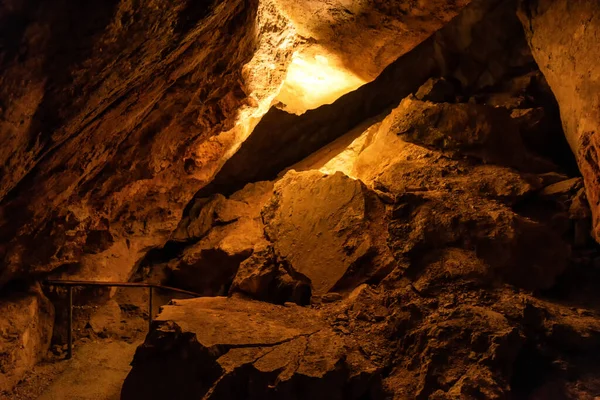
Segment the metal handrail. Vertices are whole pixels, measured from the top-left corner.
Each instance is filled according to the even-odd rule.
[[[68,317],[68,342],[67,359],[72,359],[72,349],[73,339],[72,334],[73,312],[73,292],[72,288],[76,286],[89,287],[140,287],[149,289],[149,329],[151,329],[151,325],[153,320],[152,316],[153,304],[153,290],[156,289],[166,290],[180,293],[196,297],[201,297],[201,295],[194,292],[184,290],[172,287],[158,285],[145,283],[125,282],[107,282],[89,281],[67,280],[46,280],[44,283],[48,285],[61,286],[67,287],[68,291],[68,304],[69,308]]]

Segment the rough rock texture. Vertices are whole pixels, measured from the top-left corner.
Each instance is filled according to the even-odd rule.
[[[275,0],[298,28],[299,34],[318,45],[325,48],[340,57],[343,66],[367,81],[373,80],[390,64],[397,59],[399,55],[405,54],[452,19],[462,7],[469,4],[471,0],[416,2],[384,2],[375,0],[361,1],[349,1],[333,0],[324,5],[321,1],[311,0],[300,3],[294,0]]]
[[[526,111],[542,107],[535,97],[522,101],[523,91],[503,91],[508,86],[502,85],[473,93],[474,102],[435,103],[408,97],[382,118],[369,121],[279,175],[270,200],[262,204],[262,220],[269,245],[259,248],[239,266],[229,293],[277,302],[285,298],[270,295],[282,270],[299,282],[311,283],[311,308],[300,309],[292,327],[300,329],[317,314],[321,325],[354,344],[343,351],[351,361],[358,347],[368,375],[374,377],[356,392],[372,399],[498,399],[521,398],[593,399],[599,388],[596,352],[600,347],[597,285],[581,276],[598,277],[593,261],[600,253],[586,241],[585,226],[590,214],[580,178],[571,178],[530,150],[523,138],[535,128],[521,120]],[[183,398],[253,397],[255,389],[276,399],[280,395],[298,399],[339,397],[353,381],[346,377],[333,384],[327,377],[305,383],[290,395],[276,378],[285,367],[273,372],[271,380],[255,374],[272,372],[277,363],[260,370],[263,354],[254,349],[252,335],[247,334],[237,354],[231,346],[223,346],[206,362],[208,343],[226,342],[233,332],[244,332],[265,314],[254,307],[274,307],[234,297],[237,309],[250,310],[246,315],[223,308],[232,319],[205,310],[228,300],[202,299],[203,307],[182,304],[167,308],[138,354],[123,394],[132,397],[137,386],[175,368],[190,384],[160,384],[153,392],[181,394]],[[362,254],[360,243],[378,243],[376,254],[390,255],[390,268],[381,276],[353,279],[351,263]],[[178,332],[196,331],[186,324],[186,314],[210,327],[195,338]],[[257,330],[267,338],[280,330],[280,323],[264,322]],[[375,257],[358,270],[363,273],[381,265]],[[209,384],[181,372],[198,370]],[[322,365],[329,365],[330,352],[318,356]],[[531,71],[524,71],[513,79],[526,81]],[[497,109],[484,103],[492,100],[504,104]],[[237,384],[238,380],[255,382],[257,386]],[[306,357],[316,356],[308,347]],[[209,215],[216,208],[206,205]],[[193,354],[183,361],[180,354]],[[209,313],[215,321],[206,323]],[[275,314],[286,315],[281,307]]]
[[[432,76],[446,76],[462,86],[456,97],[467,96],[476,90],[499,83],[503,78],[535,66],[523,34],[523,30],[515,14],[516,2],[499,0],[475,0],[468,5],[459,16],[423,43],[385,69],[376,80],[342,97],[332,104],[309,111],[300,116],[288,113],[277,108],[272,108],[257,125],[253,133],[224,165],[212,182],[198,193],[197,197],[206,197],[215,193],[232,193],[250,182],[273,179],[283,170],[300,161],[354,128],[396,106],[406,96],[417,91],[421,85]]]
[[[378,2],[362,3],[346,16],[342,4],[327,6],[318,1],[320,15],[329,15],[327,23],[316,27],[311,15],[288,1],[255,0],[147,2],[141,5],[128,0],[113,0],[88,6],[73,0],[51,3],[35,0],[25,2],[5,1],[0,7],[1,42],[0,65],[0,127],[3,133],[0,181],[0,284],[14,278],[51,271],[61,266],[80,267],[80,278],[126,279],[146,250],[164,243],[194,192],[205,185],[251,131],[278,92],[298,46],[319,40],[322,48],[340,44],[338,36],[358,50],[365,47],[353,36],[356,32],[380,39],[375,67],[367,70],[373,77],[392,60],[410,50],[454,16],[469,0],[453,1],[441,8],[441,1],[434,4],[390,7]],[[304,37],[297,32],[304,29],[313,33]],[[391,41],[402,43],[401,47],[385,45]]]
[[[309,279],[312,285],[313,293],[318,295],[326,293],[334,289],[342,289],[376,276],[385,276],[393,266],[393,260],[386,245],[387,232],[382,228],[384,208],[376,196],[359,181],[351,179],[339,172],[330,176],[325,175],[318,171],[299,173],[290,170],[275,186],[274,195],[263,211],[266,235],[273,244],[276,254],[287,262],[292,270]]]
[[[362,356],[357,343],[335,332],[316,311],[291,305],[285,307],[241,299],[216,297],[174,302],[167,306],[155,322],[153,331],[136,353],[132,369],[122,389],[122,399],[160,399],[164,398],[195,399],[306,399],[310,398],[349,399],[372,398],[379,370]]]
[[[263,248],[267,243],[263,233],[263,225],[261,219],[261,209],[272,195],[273,185],[269,182],[251,184],[228,198],[218,195],[210,199],[201,199],[196,202],[190,216],[182,221],[172,238],[194,243],[184,249],[179,259],[170,262],[169,267],[172,271],[171,283],[205,295],[221,295],[226,294],[241,262],[251,256],[255,248]]]
[[[449,152],[458,151],[463,155],[477,157],[485,163],[500,164],[525,170],[536,170],[540,172],[546,172],[555,166],[541,161],[536,164],[527,153],[520,135],[518,126],[514,123],[507,110],[483,105],[437,103],[414,101],[414,98],[406,97],[395,112],[399,114],[391,123],[390,128],[404,140],[425,146],[438,148]]]
[[[397,259],[409,256],[411,265],[418,264],[418,259],[432,250],[460,243],[462,247],[474,251],[501,276],[516,285],[531,288],[547,288],[553,285],[557,276],[566,268],[570,248],[562,242],[559,232],[550,231],[545,223],[523,217],[509,207],[530,194],[541,186],[539,178],[495,165],[485,165],[491,160],[504,165],[526,164],[527,153],[519,135],[518,127],[510,125],[510,117],[502,110],[489,109],[503,116],[503,124],[486,120],[486,108],[478,105],[422,102],[408,97],[378,125],[364,133],[366,144],[350,165],[344,166],[349,173],[371,185],[394,203],[389,213],[390,225],[390,245]],[[461,155],[474,155],[485,164],[480,166],[456,156]],[[498,142],[490,139],[494,127],[505,127],[496,134]],[[404,139],[426,144],[427,148],[408,143]],[[540,249],[534,255],[530,251],[530,245]],[[478,117],[469,119],[468,114]]]
[[[0,7],[0,30],[15,39],[0,46],[2,127],[10,137],[3,151],[7,177],[0,218],[0,253],[3,257],[0,283],[49,271],[93,279],[127,279],[136,265],[137,278],[191,289],[212,297],[176,302],[164,308],[134,360],[134,367],[123,389],[123,398],[462,399],[593,399],[600,392],[598,354],[600,347],[600,251],[591,238],[590,175],[580,178],[569,164],[554,97],[533,59],[512,1],[474,0],[457,18],[385,70],[376,80],[326,106],[293,116],[276,92],[288,83],[337,96],[345,90],[310,74],[316,64],[338,68],[336,57],[349,59],[342,69],[373,78],[395,53],[414,45],[426,32],[450,17],[464,2],[391,2],[293,2],[288,0],[151,3],[141,6],[114,0],[104,16],[99,5],[70,8],[69,0],[52,7],[35,2],[4,2]],[[92,328],[105,333],[106,322],[129,313],[111,302],[89,320]],[[535,44],[535,20],[561,1],[528,3],[530,40]],[[34,44],[59,62],[34,64]],[[366,63],[353,52],[372,44],[364,54],[379,54]],[[15,125],[14,105],[31,118]],[[75,49],[79,57],[63,65],[61,57]],[[34,359],[46,349],[36,345],[25,353]],[[63,40],[81,27],[87,29],[73,41]],[[401,22],[412,32],[403,42]],[[55,22],[67,22],[59,32],[50,29]],[[43,85],[41,93],[30,89],[35,83]],[[562,56],[554,53],[547,66]],[[30,100],[37,92],[42,103]]]
[[[345,94],[376,78],[384,69],[401,55],[405,54],[451,20],[462,7],[469,4],[471,0],[440,0],[425,2],[384,2],[375,0],[359,1],[327,1],[311,0],[300,2],[293,0],[273,0],[291,21],[304,41],[299,49],[295,52],[284,83],[276,99],[278,107],[297,114],[328,104]]]
[[[307,305],[311,302],[312,290],[311,282],[309,278],[295,271],[286,260],[276,255],[273,246],[269,244],[263,248],[255,248],[252,256],[242,262],[239,267],[230,288],[229,294],[241,293],[256,299],[277,304],[282,304],[290,302],[302,305]]]
[[[69,263],[81,263],[84,277],[101,276],[106,268],[108,278],[127,278],[134,264],[148,247],[161,244],[177,224],[182,209],[212,167],[209,159],[219,159],[223,155],[221,142],[205,143],[214,134],[231,128],[247,96],[242,78],[242,67],[251,61],[260,37],[254,24],[259,2],[231,1],[213,3],[147,1],[138,7],[128,1],[114,1],[88,6],[75,1],[65,1],[58,5],[42,2],[12,2],[3,4],[0,13],[9,43],[3,46],[1,103],[4,140],[0,222],[2,267],[0,282],[30,273],[46,272]],[[285,54],[272,54],[273,59],[285,62]]]
[[[535,2],[523,1],[519,15],[525,28],[532,51],[560,105],[560,110],[566,136],[575,154],[586,184],[587,195],[594,215],[593,236],[600,242],[600,134],[598,130],[600,123],[600,98],[598,94],[600,87],[599,79],[600,68],[597,62],[600,52],[597,43],[600,36],[600,10],[596,3],[588,1],[572,2],[565,0],[545,0]]]
[[[2,317],[0,321],[0,395],[11,390],[37,362],[41,361],[41,357],[46,353],[51,340],[54,315],[54,307],[38,288],[26,294],[21,294],[4,298],[0,302],[0,313]]]

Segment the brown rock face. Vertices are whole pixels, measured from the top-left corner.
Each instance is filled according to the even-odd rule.
[[[133,267],[148,249],[163,244],[177,224],[184,207],[196,191],[204,186],[244,140],[277,96],[286,75],[302,78],[295,88],[305,92],[312,87],[302,80],[303,75],[286,74],[291,65],[332,56],[332,70],[352,71],[370,81],[395,59],[413,48],[457,14],[469,0],[403,5],[374,1],[353,4],[312,2],[304,6],[286,0],[166,1],[154,0],[141,5],[127,0],[113,0],[89,6],[73,0],[66,0],[51,4],[37,0],[24,2],[13,0],[0,4],[1,45],[0,50],[0,127],[3,137],[0,178],[0,285],[18,277],[49,272],[61,266],[78,267],[78,278],[129,279]]]
[[[50,302],[38,289],[25,295],[10,296],[0,301],[0,314],[2,318],[0,322],[0,394],[3,398],[6,391],[10,391],[35,364],[39,362],[49,347],[54,319],[54,308]]]
[[[340,173],[328,176],[316,171],[300,173],[291,170],[276,184],[273,198],[263,211],[266,235],[273,244],[276,254],[286,261],[295,272],[308,278],[315,294],[323,294],[335,288],[340,289],[349,284],[344,279],[351,279],[353,274],[360,280],[383,274],[392,266],[393,260],[385,244],[387,234],[381,227],[383,220],[383,208],[376,196],[360,182]]]
[[[367,81],[373,80],[400,55],[406,53],[428,37],[430,33],[438,30],[453,18],[461,8],[469,4],[471,0],[416,2],[412,3],[374,0],[349,2],[338,0],[330,1],[325,4],[317,0],[308,0],[301,3],[293,0],[274,0],[297,27],[301,35],[339,56],[344,66]]]
[[[597,61],[600,54],[597,39],[600,35],[600,10],[595,2],[586,1],[574,2],[563,0],[545,0],[534,2],[524,1],[519,14],[528,37],[532,51],[560,105],[560,110],[566,136],[575,154],[586,185],[587,194],[594,215],[593,236],[600,242],[600,134],[598,130],[600,123],[600,105],[598,76],[600,69]]]
[[[122,390],[122,399],[161,399],[165,398],[194,399],[307,399],[311,398],[356,399],[371,395],[379,370],[359,353],[357,344],[334,331],[318,312],[296,306],[276,306],[265,303],[238,299],[217,297],[174,302],[165,308],[155,323],[155,329],[136,353],[132,371],[127,378]]]
[[[267,242],[263,233],[263,225],[260,213],[263,206],[272,195],[273,184],[269,182],[250,184],[227,199],[220,194],[210,199],[200,199],[195,202],[189,216],[182,220],[172,238],[191,243],[177,260],[173,260],[168,264],[172,272],[172,283],[204,295],[222,295],[227,293],[230,284],[237,272],[240,263],[252,255],[256,248],[266,247]]]
[[[595,203],[593,180],[594,109],[584,109],[583,101],[590,96],[581,86],[596,75],[575,65],[575,84],[558,82],[560,71],[580,56],[586,42],[562,60],[563,37],[550,28],[546,16],[562,11],[565,21],[582,17],[587,5],[561,6],[563,0],[527,2],[523,17],[538,60],[545,54],[549,80],[568,104],[573,90],[581,96],[562,108],[568,130],[577,122],[577,142],[584,178],[570,169],[556,102],[529,49],[513,0],[434,1],[250,0],[147,2],[112,0],[104,6],[9,0],[0,6],[0,130],[8,138],[0,153],[5,166],[0,175],[0,292],[52,273],[96,280],[139,280],[189,289],[208,297],[172,302],[160,310],[121,390],[123,399],[262,399],[323,400],[594,399],[600,392],[598,354],[600,350],[600,251],[589,234]],[[45,351],[53,314],[44,297],[33,294],[0,300],[0,310],[9,317],[0,323],[0,385],[10,388]],[[131,315],[137,293],[124,303],[111,300],[85,321],[98,335],[114,335]],[[438,31],[463,6],[462,13]],[[77,297],[96,296],[91,289]]]
[[[258,124],[252,134],[216,175],[212,182],[200,191],[198,197],[207,197],[215,193],[231,193],[242,188],[246,183],[273,179],[281,172],[353,129],[358,128],[371,118],[376,118],[397,106],[403,98],[416,91],[431,76],[444,75],[461,86],[455,96],[462,97],[474,90],[495,85],[504,77],[519,69],[528,69],[533,61],[520,24],[514,13],[516,2],[499,0],[474,0],[466,7],[463,12],[424,42],[389,66],[373,81],[342,97],[332,104],[298,115],[288,113],[277,107],[272,107]]]
[[[0,283],[26,273],[46,272],[67,263],[81,263],[84,269],[96,269],[88,275],[102,275],[102,265],[110,271],[109,261],[119,272],[108,272],[107,277],[125,279],[144,248],[162,243],[179,220],[180,211],[203,178],[196,151],[201,151],[204,165],[222,155],[219,146],[203,151],[201,145],[217,132],[231,127],[247,96],[241,83],[242,67],[252,59],[260,33],[254,29],[258,2],[232,1],[226,2],[146,2],[138,8],[127,1],[113,1],[88,7],[68,0],[57,5],[41,2],[11,2],[0,7],[1,25],[15,35],[5,49],[2,59],[2,130],[4,136],[0,226],[2,267]],[[95,240],[89,232],[109,232],[110,240]],[[4,21],[19,21],[20,32]],[[84,248],[93,248],[93,255],[84,255]]]

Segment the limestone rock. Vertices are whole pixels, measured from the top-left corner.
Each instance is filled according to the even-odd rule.
[[[333,73],[347,69],[360,85],[375,78],[388,64],[420,43],[455,16],[470,0],[391,6],[376,1],[358,4],[310,2],[310,9],[288,0],[175,1],[167,3],[155,0],[139,4],[124,0],[113,0],[89,6],[70,0],[60,4],[11,1],[0,4],[1,50],[0,130],[3,134],[0,226],[2,267],[0,271],[0,284],[30,273],[45,273],[66,264],[78,263],[83,255],[88,256],[84,268],[113,259],[127,275],[143,255],[130,256],[121,250],[122,243],[130,243],[134,249],[161,246],[179,221],[180,214],[193,193],[208,183],[224,162],[248,136],[280,90],[296,56],[314,63],[323,58],[334,64]],[[117,248],[93,245],[87,236],[101,220],[110,222],[107,231]]]
[[[316,171],[298,173],[290,170],[281,180],[276,183],[274,195],[263,211],[266,235],[272,243],[278,256],[285,260],[293,271],[310,279],[314,294],[323,294],[335,288],[343,288],[350,283],[356,284],[383,273],[390,268],[392,261],[385,244],[386,234],[381,228],[382,206],[372,193],[359,181],[354,180],[340,173],[328,176]]]
[[[155,322],[152,331],[137,352],[122,390],[122,399],[161,399],[165,397],[187,399],[220,399],[233,398],[256,399],[309,399],[313,398],[356,399],[370,395],[377,385],[378,369],[361,355],[355,344],[334,332],[318,312],[296,306],[276,306],[265,303],[231,298],[202,298],[183,301],[178,300],[165,307]]]
[[[419,260],[430,251],[459,243],[462,248],[475,251],[478,256],[494,269],[494,273],[512,284],[530,289],[551,287],[567,266],[570,252],[569,247],[561,238],[559,234],[553,231],[545,224],[520,216],[507,207],[500,204],[475,197],[433,191],[427,192],[408,193],[400,198],[393,214],[394,221],[389,226],[393,251],[409,254],[413,261],[413,268],[419,269]],[[532,247],[541,250],[531,253]]]
[[[236,274],[241,262],[251,256],[255,248],[265,247],[267,242],[264,236],[260,210],[270,197],[273,189],[272,182],[261,182],[263,183],[250,184],[227,199],[223,196],[217,196],[211,200],[198,200],[194,206],[200,208],[184,219],[175,236],[190,240],[196,238],[197,242],[185,248],[179,260],[171,261],[169,265],[173,272],[172,277],[177,284],[201,294],[209,295],[226,294]]]
[[[562,195],[568,195],[579,190],[582,186],[582,178],[572,178],[567,180],[566,180],[555,183],[548,186],[543,189],[540,194],[543,196],[547,196],[551,197],[553,196],[558,197]]]
[[[142,255],[135,250],[161,245],[177,224],[181,211],[193,193],[231,144],[224,137],[208,140],[233,127],[239,111],[256,108],[248,105],[252,83],[242,79],[242,67],[250,62],[260,42],[281,43],[290,28],[283,25],[275,34],[263,31],[255,24],[259,1],[191,2],[183,0],[167,4],[156,0],[135,5],[127,1],[102,2],[90,7],[71,1],[52,6],[42,2],[1,4],[0,13],[3,36],[10,44],[1,48],[2,90],[0,94],[1,120],[4,143],[1,157],[4,166],[0,188],[3,209],[0,214],[1,258],[0,285],[17,276],[50,271],[63,264],[80,262],[84,251],[91,251],[88,263],[97,265],[117,263],[126,278]],[[104,220],[115,243],[103,252],[86,237]],[[277,68],[290,62],[290,51],[270,46],[277,54],[271,53],[270,63],[276,60],[278,77],[272,88],[277,86],[285,73]],[[128,253],[120,247],[135,249]]]
[[[537,2],[523,2],[519,14],[527,35],[533,54],[557,99],[566,136],[576,157],[585,182],[591,209],[594,215],[593,234],[597,241],[600,241],[600,171],[599,163],[600,143],[598,128],[600,124],[600,100],[597,95],[599,88],[599,84],[596,78],[600,69],[597,62],[600,53],[596,39],[600,33],[600,10],[594,2],[572,2],[565,0],[544,0]]]
[[[0,322],[0,395],[11,390],[35,364],[42,360],[49,348],[54,322],[54,307],[39,289],[33,289],[30,293],[16,294],[0,300],[0,314],[2,318]]]

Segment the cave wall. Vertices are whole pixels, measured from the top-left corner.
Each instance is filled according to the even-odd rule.
[[[297,17],[304,12],[288,2],[265,0],[146,2],[119,0],[89,5],[70,0],[14,2],[0,4],[1,37],[0,120],[3,144],[0,156],[3,166],[0,172],[0,286],[9,281],[55,270],[78,271],[79,278],[128,279],[134,266],[147,250],[163,243],[176,226],[183,208],[198,189],[205,185],[251,131],[278,92],[295,51],[313,46],[327,47],[332,37],[342,35],[348,51],[361,48],[354,35],[368,22],[370,37],[378,36],[383,42],[400,39],[393,27],[403,25],[403,47],[378,47],[377,63],[368,68],[372,78],[391,60],[414,47],[455,15],[468,1],[452,2],[440,8],[441,3],[393,7],[374,2],[360,3],[360,17],[344,16],[344,5],[335,3],[324,12],[331,17],[320,26],[315,20]]]
[[[2,262],[0,282],[28,274],[47,272],[69,263],[91,264],[97,276],[109,258],[123,270],[115,276],[126,280],[134,254],[145,247],[158,244],[175,225],[190,192],[198,183],[196,167],[189,154],[218,130],[230,126],[247,96],[241,83],[242,66],[251,60],[257,44],[255,23],[258,2],[236,1],[210,3],[132,2],[126,1],[87,5],[72,1],[46,2],[7,2],[2,8],[2,26],[9,32],[3,35],[1,98],[3,142],[2,199],[0,230]],[[21,32],[4,21],[20,21]],[[218,157],[218,147],[211,155]]]
[[[308,313],[320,330],[289,337],[264,344],[278,354],[291,354],[302,365],[307,347],[336,350],[328,359],[330,369],[318,370],[311,385],[347,385],[334,395],[342,397],[358,384],[363,395],[372,387],[358,377],[379,380],[384,369],[387,389],[420,397],[455,398],[474,393],[500,399],[522,384],[509,381],[532,341],[540,346],[533,351],[564,361],[559,377],[580,372],[578,363],[560,359],[566,353],[580,357],[599,349],[597,315],[585,306],[577,310],[546,304],[533,294],[552,289],[575,264],[592,266],[598,254],[587,248],[587,200],[578,178],[568,179],[556,165],[529,151],[526,144],[546,142],[547,103],[536,96],[546,89],[509,0],[474,0],[458,17],[438,31],[466,2],[372,2],[367,8],[347,8],[339,1],[313,15],[290,1],[144,2],[117,0],[101,5],[83,5],[68,1],[6,1],[0,7],[0,125],[5,145],[0,152],[0,287],[10,281],[52,272],[85,279],[128,280],[142,256],[169,240],[187,242],[170,260],[163,253],[160,267],[170,272],[171,281],[209,296],[229,294],[282,304],[281,308],[247,300],[205,299],[203,308],[216,310],[213,325],[227,316],[227,307],[262,310],[265,322],[293,330],[294,322],[278,320],[293,303],[314,305]],[[595,10],[587,3],[572,5],[558,1],[526,4],[520,13],[533,53],[558,99],[568,139],[578,158],[598,226],[597,108],[590,41],[572,47],[572,35],[595,33]],[[368,80],[376,80],[328,105],[294,116],[279,103],[271,106],[296,51],[311,51],[311,44],[345,57],[344,66]],[[2,367],[19,369],[4,385],[10,387],[46,351],[49,332],[37,325],[52,326],[52,308],[31,294],[23,305],[31,315],[21,319],[18,299],[0,304],[7,315],[1,340],[13,346]],[[183,343],[206,356],[204,347],[221,346],[208,360],[224,368],[224,383],[245,379],[248,370],[270,389],[285,357],[271,363],[265,380],[259,336],[251,347],[257,364],[250,367],[241,351],[228,353],[241,339],[216,336]],[[149,340],[179,341],[184,335],[166,314]],[[306,381],[295,369],[281,387],[295,393]],[[341,137],[338,159],[326,146]],[[156,355],[142,348],[137,367]],[[568,29],[559,31],[549,22],[561,17]],[[286,170],[308,155],[318,158],[294,167],[298,172]],[[231,389],[215,381],[215,397]],[[15,336],[34,335],[34,340],[21,345]],[[376,38],[377,45],[365,49],[365,38]],[[575,75],[569,84],[560,78],[567,71]],[[548,202],[555,208],[540,217]],[[332,23],[314,26],[322,18]],[[244,325],[244,315],[232,325]]]
[[[519,14],[526,32],[533,53],[542,71],[546,77],[558,101],[566,136],[573,151],[576,155],[579,166],[585,180],[588,198],[594,215],[593,236],[600,242],[600,134],[598,130],[600,123],[600,68],[597,62],[600,53],[600,49],[597,44],[600,37],[600,11],[596,2],[589,1],[543,0],[541,1],[522,1]]]
[[[457,95],[469,97],[470,93],[480,89],[493,86],[507,76],[535,68],[535,63],[525,40],[522,27],[515,15],[516,2],[500,0],[474,0],[457,17],[407,54],[394,61],[373,81],[352,92],[345,95],[333,103],[297,116],[275,106],[269,110],[257,125],[252,134],[232,157],[227,160],[211,182],[196,194],[197,199],[216,193],[230,193],[243,187],[246,183],[272,179],[282,171],[371,118],[376,118],[381,114],[398,105],[403,98],[414,92],[431,76],[445,76],[456,80],[461,89]]]

